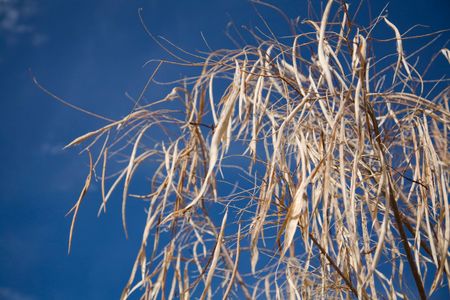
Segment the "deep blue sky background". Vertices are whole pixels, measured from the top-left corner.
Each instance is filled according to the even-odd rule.
[[[61,299],[117,299],[127,279],[137,252],[144,214],[140,205],[129,202],[130,240],[124,238],[118,206],[120,201],[112,200],[107,214],[97,218],[97,210],[100,200],[98,191],[90,192],[84,202],[76,225],[72,253],[67,256],[67,247],[70,219],[63,217],[78,196],[87,172],[86,158],[78,156],[76,150],[63,151],[62,147],[74,138],[96,128],[104,123],[59,104],[35,87],[28,72],[29,68],[42,84],[59,96],[77,105],[112,118],[118,118],[128,112],[133,106],[123,93],[137,97],[153,68],[141,66],[148,60],[168,57],[145,33],[139,21],[137,11],[140,6],[148,26],[153,33],[164,36],[187,50],[207,50],[200,35],[202,31],[213,50],[232,46],[223,33],[231,15],[237,25],[251,25],[258,20],[248,1],[235,0],[185,1],[180,0],[110,1],[28,0],[24,1],[0,0],[0,154],[2,158],[0,172],[0,299],[14,300]],[[389,17],[403,32],[415,23],[430,25],[432,30],[450,28],[450,1],[443,0],[413,1],[390,0]],[[291,16],[307,17],[304,1],[298,0],[274,2]],[[266,13],[267,19],[276,29],[285,26],[281,18],[272,13]],[[183,74],[172,69],[163,69],[160,77],[178,79]],[[159,98],[163,91],[153,84],[147,97]],[[373,1],[373,13],[377,13],[387,1]],[[287,26],[283,33],[289,34]]]

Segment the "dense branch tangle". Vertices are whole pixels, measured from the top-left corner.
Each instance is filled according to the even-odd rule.
[[[164,99],[148,103],[137,103],[134,110],[125,118],[79,138],[69,145],[76,145],[93,138],[99,143],[104,137],[94,168],[99,165],[103,199],[101,208],[105,209],[113,190],[124,181],[122,212],[126,229],[126,198],[142,199],[146,204],[147,217],[140,249],[122,298],[134,293],[142,294],[143,299],[168,298],[279,298],[300,299],[357,297],[363,299],[392,298],[419,295],[423,298],[442,285],[448,285],[450,272],[448,258],[450,227],[448,200],[448,130],[449,126],[448,85],[432,98],[426,93],[428,88],[414,65],[409,63],[403,51],[402,39],[395,25],[381,15],[367,29],[350,23],[347,6],[338,7],[332,23],[333,1],[329,1],[320,21],[306,20],[301,27],[310,30],[282,40],[254,34],[258,45],[235,50],[219,50],[191,66],[202,66],[201,75],[180,81]],[[388,57],[376,58],[371,31],[377,26],[386,26],[393,34],[397,52],[390,56],[394,63],[386,63]],[[145,162],[152,174],[151,189],[146,195],[129,195],[129,186],[138,167]],[[106,162],[120,155],[126,158],[125,167],[109,177]]]

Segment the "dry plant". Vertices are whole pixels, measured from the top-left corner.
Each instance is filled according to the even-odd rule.
[[[131,112],[122,119],[75,139],[67,147],[83,144],[90,158],[89,176],[74,208],[70,240],[79,208],[92,180],[100,181],[102,201],[99,213],[105,211],[114,191],[121,185],[123,226],[126,234],[127,201],[141,201],[146,207],[146,222],[142,232],[142,240],[131,274],[122,294],[122,300],[137,294],[143,299],[218,299],[222,298],[271,299],[386,299],[427,298],[438,289],[448,289],[450,276],[449,253],[450,232],[448,131],[450,118],[448,80],[424,80],[427,69],[419,71],[417,55],[429,44],[406,56],[403,45],[409,41],[438,35],[411,36],[401,32],[383,12],[365,27],[356,24],[347,4],[328,0],[319,20],[308,19],[301,23],[288,20],[293,36],[278,37],[267,27],[268,35],[257,29],[248,31],[257,45],[248,44],[235,50],[220,50],[209,53],[190,53],[167,41],[150,36],[172,56],[173,60],[160,61]],[[145,102],[144,94],[149,84],[156,81],[157,69],[166,64],[195,68],[198,75],[171,82],[172,91],[162,99]],[[134,174],[150,175],[147,194],[132,194]],[[380,28],[391,35],[383,40],[373,35]],[[392,46],[395,53],[377,55],[377,50]],[[444,48],[437,53],[450,60],[450,51]],[[278,9],[266,3],[260,3],[283,15]]]

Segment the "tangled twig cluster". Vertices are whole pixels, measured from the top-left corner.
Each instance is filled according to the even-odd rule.
[[[125,232],[127,199],[132,197],[145,203],[147,217],[140,248],[128,282],[122,294],[124,300],[134,293],[142,293],[142,299],[228,298],[233,297],[280,299],[346,298],[350,296],[363,299],[404,298],[414,294],[425,298],[438,288],[449,284],[450,211],[448,202],[449,174],[448,134],[450,113],[446,80],[427,81],[412,61],[417,54],[406,56],[403,49],[404,37],[391,21],[381,14],[365,28],[354,24],[346,4],[338,5],[329,0],[320,21],[307,20],[301,25],[307,32],[297,33],[297,24],[292,24],[293,36],[282,38],[252,33],[258,45],[234,50],[218,50],[206,56],[181,52],[197,62],[182,58],[169,49],[176,61],[162,61],[157,65],[176,64],[203,68],[199,75],[175,82],[172,92],[162,99],[144,104],[141,96],[130,114],[97,130],[81,136],[67,146],[89,142],[90,172],[83,190],[73,209],[71,235],[78,210],[92,178],[99,178],[102,197],[101,211],[105,209],[114,190],[123,182],[122,211]],[[395,45],[396,53],[377,58],[372,33],[380,25],[392,32],[392,38],[382,42]],[[138,168],[144,166],[153,173],[148,194],[130,194],[129,187]],[[108,162],[125,158],[125,165],[118,172],[110,174]],[[449,59],[449,50],[444,48],[441,53]]]

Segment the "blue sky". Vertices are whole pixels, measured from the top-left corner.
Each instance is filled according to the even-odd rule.
[[[87,169],[85,157],[79,157],[76,150],[63,151],[62,147],[74,138],[105,123],[61,105],[43,93],[31,81],[30,70],[44,86],[62,98],[82,107],[112,118],[123,116],[133,106],[124,93],[137,97],[153,69],[142,65],[148,60],[168,57],[148,38],[141,25],[136,11],[142,6],[145,20],[152,33],[163,36],[188,50],[207,50],[199,32],[203,33],[211,48],[216,49],[233,46],[223,33],[231,17],[237,25],[251,25],[258,21],[250,3],[240,0],[184,1],[180,0],[112,1],[0,0],[0,135],[2,164],[0,175],[0,299],[14,300],[61,299],[114,299],[118,297],[128,277],[138,246],[144,210],[138,204],[129,203],[130,240],[126,240],[122,232],[118,201],[112,201],[107,214],[97,218],[97,209],[101,198],[95,189],[89,193],[82,207],[76,227],[72,254],[66,255],[70,220],[64,216],[76,199],[83,184]],[[403,31],[417,23],[431,26],[430,31],[450,27],[450,2],[445,0],[413,1],[392,0],[389,9],[390,19]],[[306,18],[304,1],[296,0],[288,1],[284,0],[275,2],[292,17]],[[288,34],[288,29],[280,18],[272,13],[267,13],[268,22],[278,31]],[[183,72],[175,69],[163,69],[159,78],[179,79]],[[146,97],[159,98],[165,90],[153,85]],[[373,1],[373,13],[378,12],[387,1]]]

